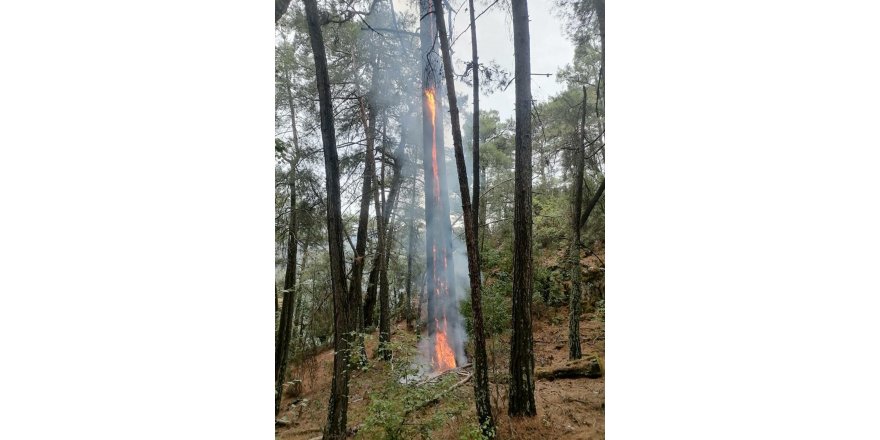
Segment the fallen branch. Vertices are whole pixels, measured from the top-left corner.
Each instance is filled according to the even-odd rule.
[[[602,368],[596,358],[592,357],[588,358],[583,358],[576,360],[571,360],[562,365],[536,368],[535,375],[537,379],[544,379],[551,380],[562,378],[578,378],[582,377],[589,378],[601,378],[603,374]]]
[[[430,383],[438,381],[442,377],[447,374],[452,373],[460,374],[466,368],[471,367],[472,364],[468,363],[459,367],[447,370],[444,371],[436,375],[427,377],[427,378],[415,384],[417,386],[421,386]]]
[[[404,414],[403,419],[405,420],[408,415],[413,412],[438,402],[445,396],[468,381],[473,377],[473,373],[470,373],[463,379],[455,384],[451,387],[434,397],[408,410]]]

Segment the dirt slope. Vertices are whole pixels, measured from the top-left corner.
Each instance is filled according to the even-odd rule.
[[[506,388],[504,384],[508,366],[509,333],[491,338],[487,348],[490,359],[490,377],[493,381],[491,393],[500,439],[604,439],[604,378],[592,379],[581,378],[575,379],[540,380],[536,382],[537,416],[531,419],[511,420],[506,414]],[[280,417],[290,421],[290,425],[276,428],[276,439],[312,439],[320,436],[320,428],[325,422],[333,359],[331,350],[325,350],[302,365],[293,366],[290,377],[303,379],[303,393],[297,398],[284,397]],[[421,427],[419,437],[435,439],[459,439],[463,432],[476,426],[472,384],[465,383],[444,396],[439,403],[413,412],[405,422],[408,428],[434,416],[444,418],[445,422],[431,429]],[[383,392],[392,373],[387,365],[374,359],[376,335],[367,341],[367,349],[370,356],[369,369],[352,373],[349,406],[348,427],[360,427],[354,438],[384,438],[388,436],[375,429],[365,429],[362,424],[368,416],[370,402]],[[568,308],[544,308],[534,319],[535,365],[539,367],[561,364],[568,358],[567,335]],[[604,362],[604,323],[593,313],[586,313],[581,318],[582,349],[585,355],[597,355]],[[399,323],[392,334],[392,340],[415,346],[418,337]]]

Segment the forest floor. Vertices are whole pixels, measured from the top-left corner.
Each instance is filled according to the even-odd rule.
[[[411,359],[398,359],[390,365],[375,358],[376,332],[367,340],[368,366],[351,374],[348,425],[354,438],[419,438],[442,439],[474,438],[477,426],[472,382],[461,383],[472,370],[466,366],[461,371],[444,374],[437,383],[425,385],[404,385],[399,383],[400,371]],[[604,323],[595,312],[583,313],[580,320],[583,356],[593,355],[599,357],[603,370],[603,377],[595,379],[583,378],[571,379],[535,380],[537,417],[525,419],[512,419],[507,416],[507,388],[505,384],[508,368],[510,332],[493,336],[487,343],[492,406],[500,439],[604,439],[604,417],[605,383],[604,376],[605,340]],[[302,392],[296,398],[285,395],[279,417],[289,421],[289,425],[276,427],[276,439],[320,439],[320,429],[326,421],[334,353],[328,349],[292,368],[290,377],[302,378]],[[535,368],[562,365],[568,358],[568,308],[541,306],[533,311],[533,325]],[[392,331],[392,341],[400,347],[416,347],[418,335],[408,330],[405,323],[399,322]],[[443,394],[436,403],[420,407],[421,403]],[[401,348],[398,357],[407,356]]]

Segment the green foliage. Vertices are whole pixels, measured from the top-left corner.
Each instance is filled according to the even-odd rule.
[[[512,289],[512,281],[508,278],[504,279],[498,279],[484,287],[482,294],[482,307],[484,322],[484,328],[487,337],[492,335],[501,333],[508,327],[511,313],[511,301],[510,296]],[[473,335],[473,315],[470,298],[460,302],[460,309],[465,321],[465,327],[470,339]]]
[[[415,377],[417,370],[411,361],[415,353],[415,349],[412,343],[391,341],[391,348],[396,355],[390,366],[384,363],[378,364],[375,368],[385,368],[389,371],[381,376],[387,378],[377,392],[371,393],[367,416],[356,438],[369,439],[397,439],[432,438],[431,432],[449,422],[450,419],[468,412],[471,407],[466,399],[444,398],[433,406],[426,404],[452,387],[459,378],[455,374],[445,375],[435,382],[421,383],[405,383],[404,379]],[[428,406],[432,407],[430,411],[422,410]]]
[[[481,425],[477,424],[467,424],[462,429],[459,434],[459,440],[486,440],[490,438],[486,437],[482,432]]]

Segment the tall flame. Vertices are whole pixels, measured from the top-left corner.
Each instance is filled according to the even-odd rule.
[[[427,107],[430,115],[432,128],[432,157],[433,185],[435,206],[439,206],[440,199],[439,176],[439,171],[437,159],[436,134],[436,103],[435,90],[432,88],[427,88],[425,92],[427,100]]]
[[[435,336],[436,340],[435,345],[435,355],[437,359],[435,369],[438,371],[445,371],[456,367],[455,356],[453,351],[448,342],[446,333],[447,325],[446,319],[444,315],[442,327],[442,332],[440,329],[440,324],[435,319],[435,325],[437,326],[438,330]]]
[[[445,277],[447,266],[447,249],[444,244],[438,248],[436,240],[431,247],[435,263],[433,268],[434,290],[433,294],[438,300],[434,302],[439,306],[440,315],[442,318],[442,326],[439,320],[435,317],[434,352],[432,361],[435,371],[442,372],[456,367],[455,355],[447,336],[447,323],[445,305],[448,301],[449,292]],[[436,95],[433,87],[428,87],[425,91],[427,110],[431,118],[432,132],[432,148],[431,152],[433,181],[433,197],[435,209],[442,213],[440,192],[438,159],[436,137]],[[442,263],[442,269],[441,276],[438,276],[437,263]]]

